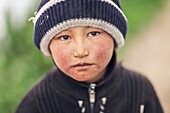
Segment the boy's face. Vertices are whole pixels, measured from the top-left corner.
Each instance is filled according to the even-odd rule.
[[[108,34],[102,30],[96,28],[90,27],[73,27],[61,32],[61,33],[57,34],[51,42],[50,45],[50,50],[54,61],[60,70],[64,72],[65,74],[78,81],[87,82],[91,83],[96,81],[102,78],[105,73],[107,66],[110,61],[111,60],[114,49],[114,42],[112,37]]]

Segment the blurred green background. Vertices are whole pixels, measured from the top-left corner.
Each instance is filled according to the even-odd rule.
[[[6,10],[5,17],[6,32],[4,36],[0,38],[0,94],[0,113],[13,113],[15,110],[18,104],[26,93],[36,82],[39,79],[46,73],[54,66],[52,61],[50,57],[46,57],[40,53],[38,49],[34,46],[33,39],[33,23],[25,21],[23,24],[17,23],[13,23],[11,19],[11,14],[10,10]],[[123,10],[128,19],[129,29],[128,28],[127,40],[129,44],[133,39],[129,37],[131,37],[139,32],[141,28],[147,27],[148,24],[151,23],[155,15],[163,8],[164,4],[164,0],[121,0]],[[37,4],[33,4],[29,12],[26,17],[27,18],[31,17],[35,13]],[[119,54],[123,55],[123,51],[126,51],[126,48],[123,49]]]

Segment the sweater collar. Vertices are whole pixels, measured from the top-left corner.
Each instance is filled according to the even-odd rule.
[[[56,75],[58,79],[60,79],[61,82],[64,86],[64,84],[69,86],[77,87],[81,86],[79,87],[89,87],[90,83],[82,82],[77,81],[73,79],[65,74],[59,69],[57,67]],[[97,87],[101,86],[101,85],[106,83],[110,80],[112,80],[109,78],[113,78],[111,79],[116,78],[111,76],[115,75],[113,73],[115,72],[116,62],[116,54],[117,53],[113,52],[113,55],[111,60],[108,65],[107,70],[103,78],[93,84],[96,84]]]
[[[88,93],[87,92],[91,84],[90,83],[80,82],[73,79],[65,74],[60,70],[59,69],[55,69],[54,73],[51,75],[53,76],[51,82],[52,80],[52,86],[54,89],[55,90],[71,96],[75,97],[79,99],[83,98],[85,99],[86,97],[82,96]],[[108,66],[105,76],[100,80],[94,83],[95,85],[96,83],[96,90],[97,90],[101,93],[98,93],[98,96],[102,97],[103,95],[107,95],[111,89],[111,87],[115,87],[117,83],[118,83],[120,79],[117,79],[120,77],[118,73],[119,67],[121,66],[117,65],[116,64],[116,54],[114,53],[112,58]]]

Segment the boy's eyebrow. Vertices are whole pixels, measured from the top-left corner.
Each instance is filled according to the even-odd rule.
[[[91,29],[90,30],[92,29],[93,30],[97,30],[100,31],[98,30],[102,31],[104,30],[94,27],[86,26],[85,26],[87,30]]]
[[[61,36],[66,35],[66,32],[65,34],[66,31],[63,31],[58,33],[52,38],[55,39]]]
[[[69,29],[65,29],[67,30],[64,30],[60,32],[57,34],[55,35],[65,34],[66,33],[70,33],[72,31]]]

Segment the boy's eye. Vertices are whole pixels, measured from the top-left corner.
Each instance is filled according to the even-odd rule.
[[[94,31],[87,34],[89,35],[87,36],[92,37],[97,36],[101,33],[97,31]]]
[[[69,37],[71,36],[65,35],[61,36],[58,38],[63,41],[65,41],[71,38]]]

